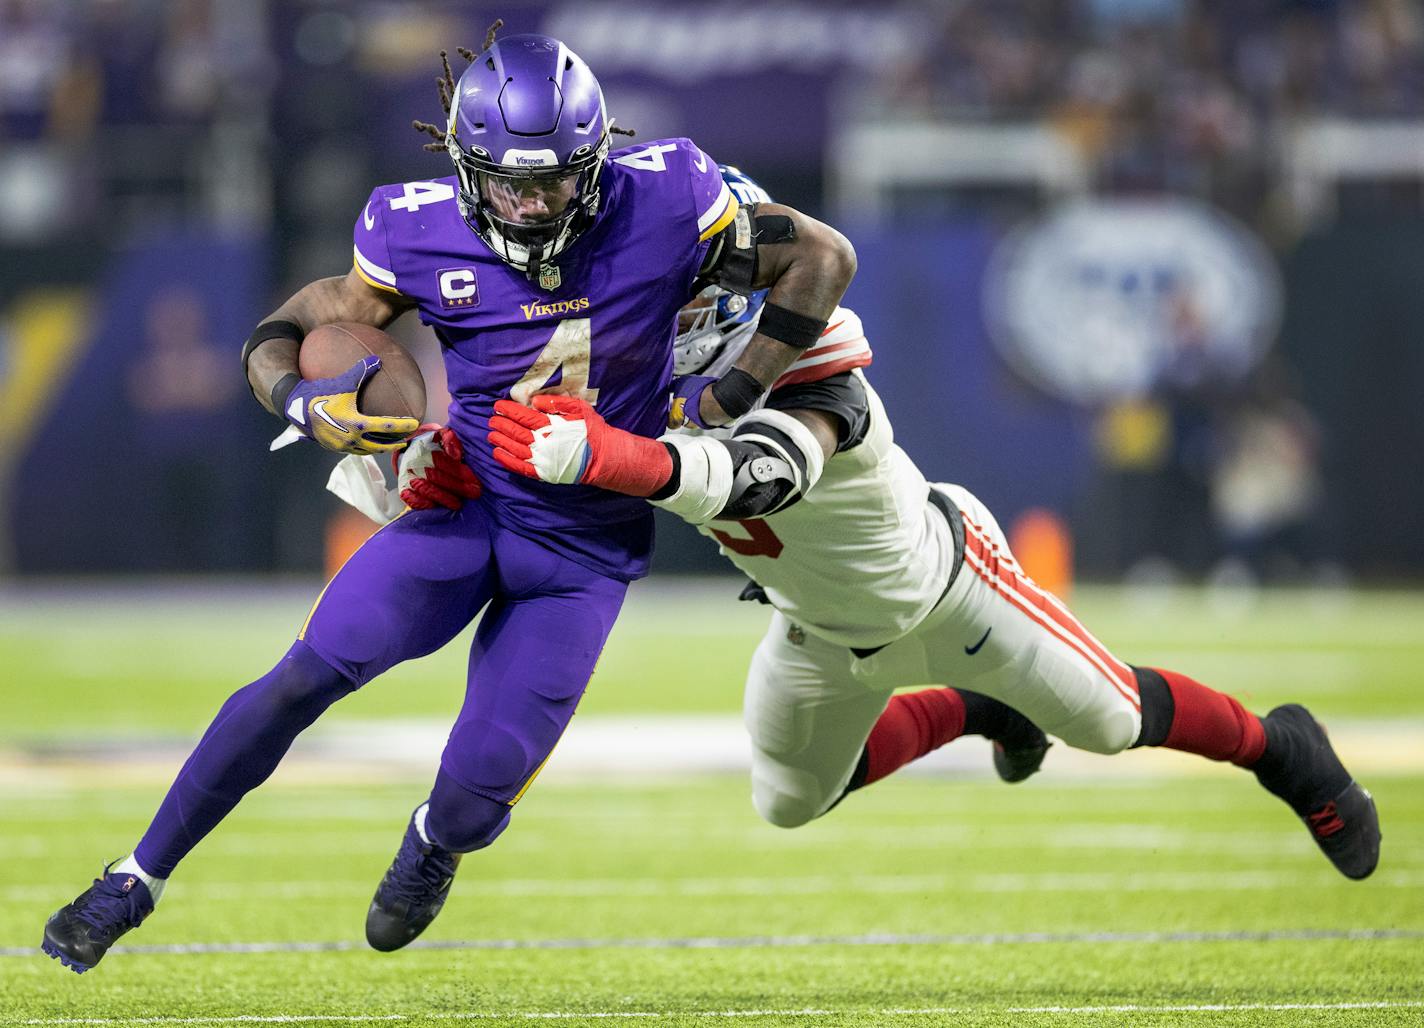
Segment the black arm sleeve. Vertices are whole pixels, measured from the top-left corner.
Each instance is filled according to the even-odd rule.
[[[868,397],[861,377],[848,371],[813,382],[786,386],[770,393],[765,404],[767,408],[784,411],[799,409],[810,409],[828,412],[836,417],[838,425],[838,437],[837,452],[844,452],[857,446],[864,440],[869,428],[870,414]]]
[[[712,240],[694,286],[694,294],[708,285],[716,285],[742,295],[748,295],[752,292],[757,272],[757,234],[753,227],[757,204],[746,204],[741,206],[731,223]]]

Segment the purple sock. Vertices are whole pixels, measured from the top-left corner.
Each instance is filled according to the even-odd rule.
[[[509,804],[489,799],[463,787],[442,768],[438,773],[429,801],[426,828],[431,841],[445,849],[460,853],[472,852],[490,845],[508,826],[512,810]]]
[[[167,878],[182,858],[250,791],[268,778],[300,732],[310,725],[332,704],[356,687],[299,640],[266,676],[238,690],[227,700],[180,771],[134,854],[147,874]]]

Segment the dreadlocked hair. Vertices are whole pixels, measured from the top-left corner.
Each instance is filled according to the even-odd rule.
[[[436,82],[441,105],[448,119],[456,91],[456,82],[450,64],[447,50],[441,50],[439,54],[442,66],[442,74],[436,77]],[[430,135],[436,142],[424,144],[423,149],[430,152],[441,152],[445,150],[445,133],[438,126],[415,119],[412,124],[417,131]],[[483,50],[487,50],[494,44],[497,32],[504,24],[503,19],[496,19],[487,30]],[[464,47],[456,47],[456,52],[471,65],[479,55]]]
[[[416,130],[430,135],[436,142],[424,144],[423,149],[430,152],[442,152],[446,150],[445,134],[438,126],[415,119],[412,124]]]
[[[448,119],[456,91],[456,84],[446,50],[441,50],[439,54],[442,65],[442,74],[435,78],[442,107]],[[436,142],[424,144],[423,149],[430,152],[441,152],[445,150],[445,133],[438,126],[415,119],[412,124],[417,131],[430,135]],[[487,29],[481,53],[489,50],[495,44],[497,32],[504,26],[503,19],[497,18]],[[456,52],[471,65],[480,55],[464,47],[456,47]],[[634,130],[613,125],[610,120],[608,128],[609,133],[632,137],[636,135]]]
[[[497,18],[488,28],[482,49],[487,50],[491,48],[496,40],[496,34],[504,25],[503,19]]]

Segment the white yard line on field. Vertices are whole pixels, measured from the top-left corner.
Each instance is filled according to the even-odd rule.
[[[836,1010],[819,1008],[668,1011],[635,1010],[603,1011],[422,1012],[418,1013],[301,1015],[297,1014],[208,1016],[195,1017],[33,1018],[18,1023],[27,1026],[238,1024],[379,1023],[398,1023],[406,1021],[567,1020],[657,1020],[693,1017],[719,1019],[770,1017],[796,1018],[842,1016],[905,1017],[965,1015],[996,1012],[1025,1015],[1128,1013],[1150,1014],[1216,1012],[1314,1012],[1368,1010],[1403,1010],[1424,1008],[1424,1001],[1358,1001],[1329,1003],[1124,1004],[1091,1006],[989,1007],[939,1007],[860,1009],[848,1008]]]
[[[716,936],[645,938],[578,938],[415,941],[407,950],[572,950],[605,949],[667,950],[719,950],[832,946],[962,946],[1105,943],[1162,944],[1214,942],[1356,941],[1424,940],[1424,930],[1384,929],[1303,929],[1270,931],[1086,932],[1012,932],[983,934],[875,933],[848,935]],[[172,955],[227,953],[273,953],[365,951],[365,944],[349,940],[319,941],[206,943],[116,946],[114,952]],[[37,947],[0,947],[0,957],[34,957],[41,954]]]
[[[1319,888],[1345,884],[1335,873],[1327,872],[1262,871],[1224,872],[1202,871],[1124,872],[966,873],[883,875],[856,874],[771,877],[695,877],[658,880],[628,878],[479,880],[460,884],[460,895],[490,899],[543,897],[616,898],[671,896],[690,897],[766,897],[857,893],[867,894],[984,893],[1009,894],[1121,892],[1248,891],[1277,888]],[[368,881],[177,881],[170,886],[174,894],[206,901],[240,900],[249,903],[254,895],[283,900],[366,895],[372,887]],[[1380,872],[1371,879],[1371,888],[1424,888],[1424,871],[1402,871],[1396,868]],[[52,883],[0,887],[0,902],[26,902],[53,899]]]

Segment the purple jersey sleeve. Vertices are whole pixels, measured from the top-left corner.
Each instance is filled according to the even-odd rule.
[[[737,202],[721,175],[717,163],[688,138],[676,138],[656,141],[627,149],[612,156],[613,162],[636,172],[663,174],[685,180],[688,199],[688,219],[695,227],[697,244],[704,243],[730,224],[738,207]]]
[[[720,173],[717,163],[689,140],[683,139],[678,144],[687,151],[690,186],[694,205],[699,242],[705,242],[721,232],[733,219],[739,204]]]
[[[392,200],[386,195],[392,187],[379,187],[371,193],[354,226],[354,269],[363,280],[376,289],[393,293],[403,292],[397,282],[396,270],[387,236],[387,219]],[[416,187],[429,183],[415,183]]]

